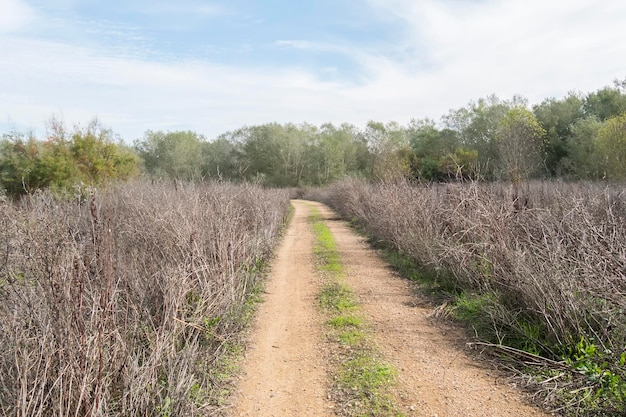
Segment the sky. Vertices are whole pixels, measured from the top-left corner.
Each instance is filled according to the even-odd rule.
[[[149,131],[191,130],[210,138],[241,127],[266,123],[350,123],[363,127],[369,120],[403,123],[427,117],[437,120],[447,112],[494,93],[504,100],[520,94],[534,104],[551,97],[562,98],[570,91],[591,92],[626,78],[626,0],[611,0],[175,0],[0,0],[0,134],[16,131],[45,135],[47,122],[54,116],[70,127],[85,126],[95,118],[129,144]]]

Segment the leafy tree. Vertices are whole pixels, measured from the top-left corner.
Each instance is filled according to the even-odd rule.
[[[444,125],[457,133],[460,144],[463,149],[476,151],[478,154],[474,169],[477,176],[484,179],[494,179],[496,174],[495,170],[499,156],[498,139],[501,122],[509,110],[518,107],[524,107],[526,103],[525,99],[515,96],[512,100],[506,101],[499,99],[495,94],[486,98],[482,98],[475,102],[470,102],[467,107],[452,111],[442,118]]]
[[[449,152],[440,159],[439,164],[439,171],[444,179],[465,180],[473,180],[478,178],[478,174],[479,172],[477,168],[478,154],[477,150],[470,150],[458,147],[454,152]]]
[[[551,175],[559,175],[563,173],[563,159],[567,157],[569,148],[568,143],[572,139],[572,134],[571,130],[576,122],[584,117],[583,104],[583,99],[578,93],[570,93],[564,98],[559,100],[552,98],[544,100],[542,103],[533,107],[534,114],[538,121],[546,132],[546,167]]]
[[[236,135],[241,138],[242,146],[242,160],[244,164],[243,173],[246,180],[261,182],[274,185],[283,186],[290,185],[289,180],[283,177],[282,173],[280,153],[281,151],[279,142],[277,138],[282,128],[278,123],[269,124],[242,128],[237,131]]]
[[[456,157],[456,150],[460,149],[460,145],[457,132],[451,129],[447,128],[440,130],[437,128],[434,121],[430,119],[422,119],[420,120],[412,120],[407,129],[407,134],[409,138],[409,142],[414,154],[412,161],[412,168],[414,176],[430,181],[443,181],[449,178],[455,178],[457,173],[465,164]],[[461,165],[456,165],[457,161]]]
[[[215,140],[202,145],[202,176],[206,178],[214,178],[221,179],[238,180],[242,178],[242,172],[240,160],[240,155],[241,151],[238,143],[231,141],[224,135]]]
[[[595,148],[600,162],[604,168],[604,174],[606,178],[612,181],[626,181],[626,113],[606,120],[598,131]]]
[[[567,143],[567,156],[562,159],[563,174],[572,179],[600,179],[602,174],[600,164],[597,154],[594,149],[597,136],[603,124],[598,120],[596,116],[589,116],[577,121],[571,126],[570,131],[571,136]]]
[[[320,185],[331,183],[347,175],[364,175],[367,170],[368,151],[364,142],[360,141],[357,129],[353,125],[345,124],[338,127],[328,123],[321,126],[318,133],[310,145],[309,149],[310,171],[310,178],[313,184]],[[360,159],[365,156],[365,160]]]
[[[406,177],[410,176],[411,168],[410,156],[411,156],[409,141],[405,131],[397,122],[392,122],[385,124],[378,122],[370,121],[362,134],[372,154],[372,174],[375,178],[388,179]]]
[[[113,179],[126,179],[137,173],[138,159],[130,149],[121,143],[116,144],[112,140],[112,134],[110,130],[103,129],[98,122],[94,120],[84,131],[77,127],[70,137],[62,123],[53,117],[49,125],[48,138],[44,141],[39,141],[32,135],[27,138],[19,134],[6,135],[0,143],[0,184],[11,196],[19,196],[41,188],[50,187],[62,193],[66,193],[77,183],[100,184]]]
[[[303,124],[299,126],[292,124],[287,124],[280,129],[277,138],[279,149],[280,163],[278,167],[279,177],[278,185],[300,186],[306,182],[304,175],[310,162],[308,153],[309,147],[317,133],[317,128],[309,124]]]
[[[135,141],[134,148],[143,161],[145,170],[149,175],[181,180],[201,179],[203,160],[202,149],[205,138],[191,131],[164,132],[160,131],[154,132],[149,130],[144,135],[143,141]]]
[[[500,122],[497,134],[497,142],[499,155],[498,164],[499,172],[503,178],[516,182],[527,179],[538,173],[543,164],[543,141],[545,137],[545,131],[530,111],[523,107],[517,107],[508,111]]]
[[[116,144],[112,139],[113,135],[111,130],[103,128],[95,119],[85,130],[76,129],[68,145],[69,155],[76,165],[80,177],[85,183],[97,184],[112,179],[127,179],[137,173],[138,159],[135,153],[121,142]]]
[[[25,137],[17,132],[4,136],[0,144],[0,186],[10,195],[15,196],[27,193],[35,189],[41,188],[47,185],[49,181],[41,171],[41,164],[40,160],[42,151],[42,145],[33,136]]]
[[[601,121],[620,115],[626,112],[626,91],[624,82],[615,81],[613,87],[606,87],[595,92],[588,94],[584,101],[583,106],[584,112],[586,116],[595,116]]]

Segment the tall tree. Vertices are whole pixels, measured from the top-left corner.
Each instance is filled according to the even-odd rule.
[[[191,131],[164,132],[160,131],[155,132],[148,130],[141,141],[135,141],[134,148],[143,160],[146,172],[152,176],[167,177],[172,179],[187,180],[202,178],[202,148],[205,141],[204,137]]]
[[[598,133],[601,128],[603,123],[598,120],[596,116],[588,116],[577,121],[571,126],[570,130],[571,136],[567,142],[567,156],[562,159],[561,164],[563,168],[563,173],[569,178],[577,180],[588,179],[599,179],[602,175],[601,164],[598,159],[598,156],[595,150],[595,144]]]
[[[525,180],[539,173],[543,165],[543,143],[545,136],[545,131],[538,122],[532,112],[523,107],[510,109],[499,123],[497,135],[497,144],[499,156],[498,165],[498,170],[502,178],[516,182]]]
[[[611,181],[626,181],[626,113],[623,114],[606,120],[598,132],[595,148],[600,162],[604,168],[604,176]]]
[[[583,98],[577,93],[572,92],[562,99],[558,99],[550,98],[533,107],[534,114],[538,121],[546,132],[546,166],[550,174],[554,176],[564,174],[563,159],[567,157],[569,148],[568,143],[572,139],[572,134],[571,130],[576,122],[584,117],[583,104]]]
[[[441,119],[445,126],[457,132],[460,144],[464,149],[477,151],[478,155],[475,168],[477,176],[484,179],[494,179],[496,174],[495,169],[499,153],[497,142],[501,121],[510,109],[526,106],[526,100],[521,97],[517,96],[508,101],[499,99],[495,94],[486,98],[482,98],[475,102],[470,102],[467,107],[451,111]]]
[[[586,116],[596,116],[601,122],[612,117],[618,116],[626,112],[626,82],[615,81],[613,87],[606,87],[595,92],[588,94],[584,100],[583,107]]]
[[[377,178],[382,179],[390,179],[406,177],[410,176],[411,168],[410,155],[411,155],[409,142],[405,130],[397,122],[390,122],[386,124],[378,122],[370,121],[363,132],[363,136],[372,154],[372,175]]]

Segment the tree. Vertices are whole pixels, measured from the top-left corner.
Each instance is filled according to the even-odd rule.
[[[347,175],[362,175],[366,173],[369,153],[364,143],[360,139],[357,129],[349,124],[343,124],[338,127],[328,123],[321,126],[309,148],[310,171],[308,177],[312,184],[321,185],[331,183]]]
[[[501,122],[510,109],[526,106],[526,100],[516,95],[509,101],[499,99],[495,94],[486,98],[482,98],[475,102],[470,102],[467,107],[452,111],[442,118],[444,125],[457,133],[459,142],[463,149],[476,151],[478,155],[475,164],[475,174],[483,179],[494,179],[496,175],[495,168],[499,157],[498,142],[498,134]]]
[[[596,116],[589,116],[575,122],[570,129],[571,136],[567,142],[567,156],[562,159],[563,173],[569,178],[578,180],[585,179],[598,179],[602,177],[601,165],[598,160],[598,156],[595,150],[595,144],[598,133],[603,124],[598,120]]]
[[[379,122],[369,121],[363,133],[363,136],[372,154],[372,174],[375,178],[384,179],[392,179],[405,177],[409,177],[411,172],[411,166],[410,157],[412,154],[405,130],[397,122],[392,122],[385,124]]]
[[[93,120],[84,131],[76,127],[68,146],[70,156],[76,165],[80,179],[87,183],[98,184],[111,179],[127,179],[137,173],[138,159],[135,153],[121,142],[117,143],[113,142],[113,134],[111,130],[103,128],[97,120]]]
[[[584,112],[586,116],[595,116],[601,121],[620,115],[626,112],[626,99],[625,82],[615,81],[613,87],[606,87],[596,92],[588,94],[584,101],[583,106]]]
[[[202,157],[202,148],[205,141],[204,137],[191,131],[164,132],[160,131],[155,132],[148,130],[144,135],[143,140],[135,142],[134,148],[143,161],[145,170],[149,175],[181,180],[201,179],[203,162]]]
[[[226,136],[223,135],[213,141],[204,143],[202,149],[202,176],[205,178],[210,178],[236,180],[242,179],[243,175],[240,160],[240,155],[241,151],[238,143],[229,140]]]
[[[41,171],[41,164],[40,160],[42,151],[41,143],[37,141],[35,137],[31,135],[27,137],[18,133],[13,133],[4,136],[0,144],[0,185],[10,196],[16,196],[28,193],[33,190],[46,186],[49,181]]]
[[[523,107],[517,107],[508,111],[499,123],[497,135],[497,146],[499,155],[498,170],[502,178],[516,182],[525,180],[538,173],[543,164],[543,141],[545,137],[545,131],[530,111]]]
[[[572,135],[571,130],[575,123],[584,117],[583,104],[583,99],[579,94],[571,92],[564,98],[559,100],[552,98],[544,100],[542,103],[533,107],[534,114],[538,121],[546,132],[546,166],[550,175],[562,175],[564,169],[563,164],[564,160],[568,155],[568,143],[571,139]]]
[[[63,123],[52,117],[49,127],[47,140],[40,141],[31,135],[27,137],[20,134],[5,135],[0,145],[0,185],[11,195],[15,197],[29,193],[34,190],[49,187],[63,194],[73,192],[72,187],[78,184],[98,185],[110,180],[127,179],[138,172],[138,159],[134,152],[122,143],[113,143],[112,132],[104,128],[94,119],[85,130],[76,126],[72,135],[68,134]]]
[[[412,161],[412,167],[413,175],[421,179],[432,181],[444,181],[450,178],[456,178],[457,171],[465,164],[454,156],[460,147],[457,131],[447,128],[440,130],[437,128],[434,121],[430,119],[422,119],[420,120],[412,120],[407,129],[407,134],[409,138],[409,142],[414,154]],[[460,165],[455,165],[455,161],[460,162]]]
[[[604,176],[611,181],[626,181],[626,113],[606,120],[598,131],[595,149],[599,157],[599,161],[604,168]]]

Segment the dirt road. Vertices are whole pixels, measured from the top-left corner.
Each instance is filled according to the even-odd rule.
[[[305,203],[296,202],[294,216],[271,268],[271,274],[266,286],[264,301],[258,310],[249,351],[246,356],[236,401],[234,416],[266,417],[301,416],[327,416],[330,405],[327,401],[327,373],[325,369],[323,328],[324,324],[318,309],[317,297],[320,287],[320,280],[315,267],[312,247],[314,238],[308,224],[308,209]]]
[[[328,397],[329,377],[326,371],[324,325],[316,298],[320,284],[313,257],[313,237],[308,224],[308,204],[318,207],[335,238],[346,274],[346,281],[359,298],[361,311],[371,326],[373,339],[386,361],[394,365],[398,372],[398,386],[395,391],[397,403],[405,416],[450,417],[522,417],[526,416],[543,417],[548,415],[524,403],[521,394],[498,373],[472,361],[463,349],[463,335],[457,331],[432,322],[429,318],[432,307],[412,291],[411,284],[395,275],[368,246],[364,240],[353,232],[326,207],[320,204],[294,201],[295,215],[273,265],[265,299],[258,313],[250,349],[246,357],[238,392],[234,397],[234,416],[334,416]]]

